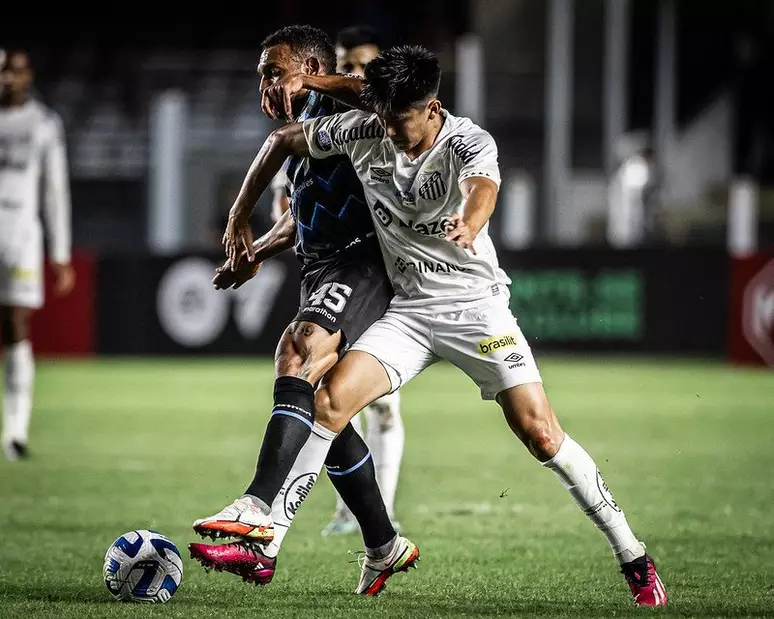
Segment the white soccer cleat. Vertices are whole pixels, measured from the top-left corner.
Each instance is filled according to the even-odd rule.
[[[215,515],[197,520],[193,523],[193,530],[202,537],[221,538],[239,537],[248,540],[258,541],[267,543],[272,541],[274,537],[274,531],[273,522],[270,515],[266,515],[248,497],[241,497]]]
[[[366,556],[363,561],[360,581],[355,593],[368,596],[376,596],[384,589],[388,578],[398,572],[406,571],[410,568],[417,568],[416,563],[421,559],[418,547],[409,540],[399,535],[394,548],[389,556],[382,560],[375,560]]]

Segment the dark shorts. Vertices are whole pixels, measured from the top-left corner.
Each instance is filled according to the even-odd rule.
[[[341,351],[347,349],[377,320],[384,314],[394,294],[380,255],[374,258],[362,256],[328,263],[302,273],[301,295],[298,313],[293,321],[306,321],[316,324],[332,333],[342,331]]]

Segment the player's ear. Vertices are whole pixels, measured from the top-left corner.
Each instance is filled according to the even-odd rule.
[[[305,59],[303,67],[304,67],[304,73],[310,75],[317,75],[320,71],[320,64],[317,58],[312,56]]]
[[[432,99],[428,104],[429,119],[432,120],[441,113],[442,106],[438,99]]]

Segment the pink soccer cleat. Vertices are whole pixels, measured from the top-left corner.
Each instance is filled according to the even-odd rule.
[[[635,606],[667,606],[667,592],[657,572],[655,564],[651,557],[647,554],[621,566],[621,571],[624,575],[634,598]]]
[[[241,577],[243,581],[258,585],[270,584],[275,572],[277,560],[264,555],[259,546],[239,541],[220,545],[213,545],[198,543],[189,544],[190,557],[201,563],[208,570],[225,571]]]

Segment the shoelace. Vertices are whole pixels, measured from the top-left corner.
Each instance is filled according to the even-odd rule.
[[[351,550],[347,550],[347,554],[351,555],[355,555],[355,558],[348,561],[348,563],[357,563],[361,570],[363,569],[366,559],[366,555],[365,551],[359,550],[355,551]]]

